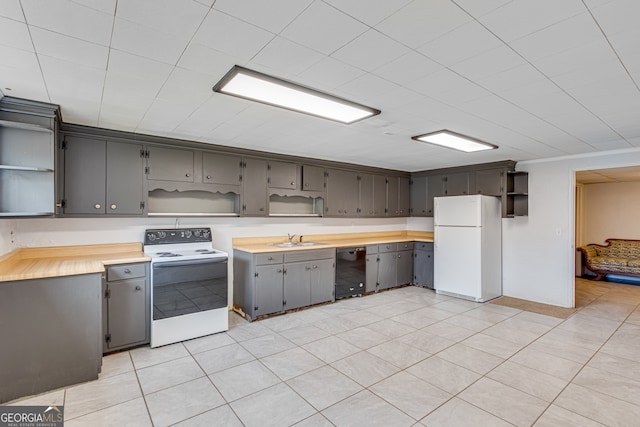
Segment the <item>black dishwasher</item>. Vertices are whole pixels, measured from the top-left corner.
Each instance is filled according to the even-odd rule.
[[[336,251],[336,269],[335,292],[335,299],[359,296],[363,296],[365,292],[366,270],[366,247],[354,247],[352,248],[338,248]]]

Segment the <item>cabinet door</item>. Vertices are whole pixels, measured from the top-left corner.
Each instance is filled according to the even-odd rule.
[[[321,192],[325,190],[325,172],[324,168],[316,166],[304,165],[302,167],[302,190],[309,191],[319,191]]]
[[[65,141],[66,146],[64,154],[65,159],[64,172],[64,214],[82,214],[86,215],[105,214],[106,158],[106,141],[82,137],[66,136]]]
[[[430,244],[431,250],[422,250],[416,249],[414,253],[414,277],[413,284],[421,286],[425,286],[431,289],[434,289],[433,280],[433,245]]]
[[[365,288],[366,292],[372,292],[378,290],[378,264],[379,264],[377,251],[376,253],[370,253],[368,250],[366,257],[366,279]]]
[[[413,251],[398,251],[396,261],[397,259],[397,264],[396,285],[403,285],[408,284],[412,282],[413,274]]]
[[[203,183],[226,185],[240,185],[242,173],[242,159],[238,156],[226,155],[214,153],[204,152],[202,161],[203,163]]]
[[[357,173],[355,172],[332,169],[327,171],[327,199],[326,210],[327,216],[343,216],[354,217],[357,215],[358,195],[358,187]]]
[[[266,189],[267,175],[267,161],[261,159],[247,158],[243,160],[243,178],[242,211],[243,215],[252,216],[263,216],[267,215],[267,193]]]
[[[256,267],[255,285],[255,303],[254,310],[256,316],[280,312],[283,310],[283,267],[281,263],[280,265],[268,265]]]
[[[501,169],[493,169],[491,170],[483,170],[475,172],[475,193],[478,194],[494,196],[501,196],[502,194],[504,179],[504,171]]]
[[[107,285],[111,295],[108,299],[108,328],[111,339],[107,346],[111,349],[145,341],[147,337],[147,324],[149,320],[146,309],[147,294],[146,279],[142,278],[138,279],[131,279],[111,282]]]
[[[387,186],[386,177],[381,175],[374,175],[374,217],[384,217],[386,213],[386,200]]]
[[[385,289],[396,286],[397,266],[397,252],[384,252],[378,254],[379,261],[378,266],[378,289]]]
[[[434,197],[439,197],[444,195],[444,190],[443,175],[433,175],[427,177],[427,216],[432,217],[434,213],[434,205],[433,201]]]
[[[147,179],[152,180],[160,180],[184,182],[194,182],[194,150],[159,147],[154,146],[149,148],[148,169]]]
[[[296,263],[289,263],[285,264],[284,286],[284,309],[289,310],[310,305],[311,279],[312,268],[313,268],[312,262],[298,262]]]
[[[359,196],[358,213],[360,217],[374,217],[374,176],[370,174],[363,174],[359,176]]]
[[[405,217],[409,216],[410,212],[410,178],[406,177],[399,177],[398,180],[398,216]]]
[[[139,215],[143,213],[142,203],[144,199],[143,188],[143,175],[144,161],[140,154],[142,149],[140,145],[108,141],[106,145],[106,214]]]
[[[468,195],[470,187],[470,173],[466,172],[458,173],[450,174],[446,175],[444,180],[445,188],[445,195],[449,196],[464,195]]]
[[[410,195],[410,215],[418,217],[421,216],[427,216],[427,176],[414,176],[412,180]]]
[[[335,276],[335,265],[333,259],[325,259],[312,262],[311,279],[311,305],[334,300]]]
[[[295,163],[274,161],[269,161],[268,166],[268,186],[271,188],[296,189],[298,185],[297,182],[297,166]]]
[[[398,203],[399,199],[399,177],[387,177],[387,191],[386,212],[386,216],[391,217],[399,216],[399,207]]]

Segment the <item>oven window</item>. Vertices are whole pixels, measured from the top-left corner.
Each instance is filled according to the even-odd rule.
[[[156,320],[220,308],[227,307],[227,290],[228,286],[227,273],[227,261],[215,260],[199,261],[170,262],[153,264],[152,281],[153,292],[152,296],[153,312],[153,319]]]

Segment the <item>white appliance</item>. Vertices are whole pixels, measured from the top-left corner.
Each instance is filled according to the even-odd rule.
[[[212,236],[210,228],[187,228],[185,229],[157,229],[145,231],[144,253],[151,257],[151,329],[150,346],[156,347],[228,330],[228,253],[212,248]]]
[[[437,293],[466,299],[478,302],[484,302],[502,295],[502,243],[501,233],[502,227],[500,199],[496,197],[477,195],[437,197],[434,200],[434,287]]]

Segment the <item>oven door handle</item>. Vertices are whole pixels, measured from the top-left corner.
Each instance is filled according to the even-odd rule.
[[[158,263],[152,263],[152,268],[164,268],[182,266],[190,265],[207,264],[211,264],[224,263],[228,262],[228,258],[227,257],[223,258],[215,258],[195,260],[175,261],[164,262]]]

